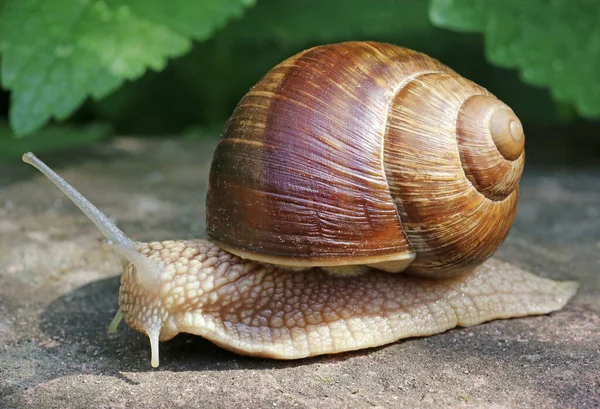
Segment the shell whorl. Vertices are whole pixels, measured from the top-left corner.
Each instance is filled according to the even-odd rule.
[[[352,42],[312,48],[288,59],[271,70],[240,101],[228,123],[213,160],[207,202],[207,235],[226,249],[243,257],[290,266],[335,266],[360,264],[397,263],[394,268],[424,275],[455,275],[480,263],[497,249],[510,229],[514,216],[523,155],[511,143],[521,143],[520,124],[510,109],[486,91],[424,54],[383,43]],[[499,170],[508,175],[498,176]]]
[[[458,115],[456,131],[461,160],[466,176],[480,192],[493,200],[499,200],[507,196],[517,188],[524,162],[524,137],[522,125],[512,110],[503,103],[494,97],[485,95],[475,95],[468,98],[463,104]]]
[[[390,108],[386,133],[385,159],[387,179],[409,241],[418,255],[407,271],[417,275],[448,276],[460,274],[477,266],[494,253],[504,240],[512,225],[516,211],[519,183],[524,160],[522,128],[513,111],[483,88],[452,72],[437,72],[419,76],[398,91]],[[514,143],[521,146],[514,147],[503,132],[512,127],[515,134]]]

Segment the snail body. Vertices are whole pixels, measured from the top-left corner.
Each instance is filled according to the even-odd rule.
[[[127,261],[121,280],[118,312],[110,327],[113,331],[121,320],[150,337],[153,367],[158,365],[158,343],[183,332],[200,335],[223,347],[242,354],[284,359],[292,359],[377,346],[408,337],[435,334],[456,326],[468,326],[494,319],[546,313],[562,308],[576,291],[576,283],[547,280],[490,258],[509,233],[516,212],[519,182],[524,162],[523,128],[512,110],[486,90],[423,54],[381,43],[351,42],[311,48],[277,65],[243,97],[225,127],[224,135],[214,154],[207,197],[207,239],[137,243],[129,239],[96,208],[30,152],[22,158],[43,172],[89,216]]]

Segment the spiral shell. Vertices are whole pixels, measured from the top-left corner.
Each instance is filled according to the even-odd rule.
[[[265,262],[291,266],[318,266],[371,265],[390,271],[403,271],[421,275],[449,276],[468,271],[492,255],[507,236],[517,210],[518,186],[524,162],[524,137],[521,124],[512,110],[489,92],[424,54],[392,45],[370,42],[350,42],[312,48],[292,57],[273,68],[242,98],[225,127],[224,135],[215,152],[211,169],[207,206],[207,232],[209,237],[236,255]]]

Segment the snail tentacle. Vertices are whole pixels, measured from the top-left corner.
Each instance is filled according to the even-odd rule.
[[[63,178],[57,174],[31,152],[27,152],[22,156],[22,160],[36,168],[60,189],[97,227],[120,255],[136,266],[140,281],[148,288],[156,288],[160,278],[162,270],[160,263],[156,261],[151,261],[146,257],[138,252],[136,248],[136,243],[128,237],[105,215],[94,205]]]

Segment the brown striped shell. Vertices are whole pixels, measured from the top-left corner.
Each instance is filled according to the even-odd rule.
[[[225,127],[224,135],[214,154],[207,198],[207,233],[212,240],[236,255],[264,262],[298,267],[323,266],[371,265],[392,272],[402,271],[427,276],[449,276],[468,271],[491,256],[507,236],[516,212],[519,182],[524,162],[524,137],[521,123],[510,108],[481,87],[424,54],[396,46],[372,42],[349,42],[312,48],[290,58],[273,68],[242,98]]]

